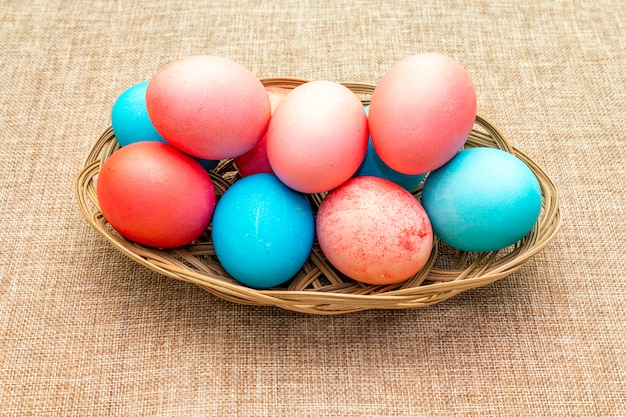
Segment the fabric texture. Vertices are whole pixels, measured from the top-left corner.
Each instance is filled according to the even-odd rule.
[[[1,416],[227,416],[493,416],[626,416],[626,257],[626,185],[626,3],[618,0],[502,1],[321,0],[317,1],[74,1],[0,0],[0,405]],[[193,54],[212,54],[232,58],[260,77],[279,76],[374,83],[399,59],[424,51],[449,54],[467,69],[476,87],[479,113],[497,125],[511,142],[543,167],[559,189],[564,224],[557,238],[519,271],[486,287],[471,290],[431,307],[393,311],[372,311],[329,317],[295,313],[272,307],[252,307],[226,302],[195,286],[158,275],[122,255],[91,228],[77,207],[74,183],[85,157],[100,134],[109,126],[112,103],[127,87],[150,78],[159,67],[174,59]]]

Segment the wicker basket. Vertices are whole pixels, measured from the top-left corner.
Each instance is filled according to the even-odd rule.
[[[541,250],[554,238],[561,224],[558,193],[554,185],[542,169],[521,152],[510,145],[496,127],[477,115],[474,129],[465,146],[499,148],[515,155],[524,161],[538,177],[542,191],[542,210],[537,223],[528,235],[514,245],[499,251],[484,253],[469,253],[456,250],[435,239],[432,254],[426,266],[408,281],[389,286],[375,286],[358,283],[344,276],[331,266],[315,243],[308,259],[298,274],[282,287],[262,290],[245,287],[230,277],[217,261],[210,237],[210,229],[193,243],[176,249],[160,250],[140,246],[125,239],[114,231],[100,212],[96,194],[96,184],[100,166],[119,146],[111,129],[106,130],[98,140],[88,156],[76,183],[79,205],[88,222],[103,236],[123,253],[143,265],[161,274],[197,285],[218,297],[234,302],[251,305],[276,306],[289,310],[318,314],[338,314],[370,309],[399,309],[421,307],[438,303],[464,291],[491,283],[516,271]],[[239,176],[231,161],[222,161],[211,172],[217,195],[221,195]],[[293,88],[307,81],[293,78],[270,78],[261,80],[267,86]],[[375,86],[356,83],[343,83],[366,104]],[[310,199],[315,211],[324,195],[311,195]],[[421,186],[414,194],[419,197]]]

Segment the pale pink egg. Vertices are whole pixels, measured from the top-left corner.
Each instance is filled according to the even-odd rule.
[[[273,171],[267,157],[267,150],[266,146],[267,140],[267,135],[263,135],[265,136],[249,151],[235,158],[234,163],[239,172],[241,177],[244,177],[258,173],[273,173]],[[279,102],[285,97],[290,90],[284,88],[269,86],[265,86],[270,102],[272,115]]]
[[[369,127],[373,144],[379,156],[389,167],[401,173],[410,175],[423,174],[442,166],[458,152],[468,138],[474,124],[476,113],[476,96],[474,87],[469,75],[462,66],[447,56],[431,53],[423,53],[406,58],[393,65],[383,76],[372,94],[369,112]]]
[[[149,117],[157,131],[171,144],[184,152],[202,159],[217,160],[238,156],[250,150],[261,140],[268,126],[270,115],[270,102],[263,84],[248,69],[233,61],[223,57],[207,55],[196,55],[179,59],[167,64],[158,70],[149,82],[146,93],[146,105]]]
[[[330,263],[343,273],[358,281],[370,284],[383,285],[401,282],[411,277],[421,270],[427,262],[432,251],[433,235],[430,221],[421,205],[414,196],[400,186],[388,180],[376,177],[364,176],[351,179],[327,195],[322,202],[317,213],[316,224],[317,238],[321,249]]]
[[[317,193],[330,190],[340,185],[351,177],[359,167],[366,153],[368,136],[367,119],[362,103],[356,95],[346,87],[338,83],[329,81],[312,81],[296,87],[280,102],[272,116],[267,133],[267,151],[269,162],[278,178],[292,189],[305,193]]]

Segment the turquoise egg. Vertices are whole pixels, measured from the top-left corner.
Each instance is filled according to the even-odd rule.
[[[111,114],[112,129],[120,146],[125,146],[131,143],[142,141],[152,141],[167,142],[158,132],[153,125],[148,115],[146,107],[146,92],[148,81],[144,81],[131,87],[123,92],[114,103]]]
[[[374,147],[370,136],[368,140],[368,145],[365,157],[363,161],[354,176],[373,176],[386,179],[396,183],[410,192],[414,191],[422,181],[426,174],[412,175],[408,175],[397,172],[386,165],[378,155]],[[369,105],[365,105],[366,114],[369,114]]]
[[[111,116],[112,128],[118,142],[122,147],[132,143],[143,141],[154,141],[167,143],[167,141],[161,136],[153,125],[148,115],[146,107],[146,91],[149,81],[145,81],[131,87],[122,93],[115,102],[112,109]],[[215,160],[209,160],[193,157],[208,171],[212,169],[220,162]]]
[[[541,188],[536,176],[523,161],[511,154],[498,149],[488,148],[472,148],[461,151],[445,165],[429,174],[423,186],[421,201],[431,221],[434,232],[440,240],[455,248],[466,251],[483,252],[499,250],[515,243],[528,234],[536,222],[541,210]]]
[[[217,258],[228,273],[244,285],[255,288],[268,288],[277,286],[289,280],[301,269],[308,257],[313,244],[314,234],[314,219],[311,207],[305,196],[287,187],[273,174],[255,174],[236,181],[219,199],[214,212],[212,223],[212,239]]]

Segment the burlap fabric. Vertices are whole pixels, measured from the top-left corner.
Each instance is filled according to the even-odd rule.
[[[479,416],[626,416],[625,224],[626,128],[626,4],[621,1],[358,1],[136,1],[132,2],[0,0],[0,416],[226,416]],[[396,311],[371,311],[330,317],[299,314],[270,307],[247,307],[223,301],[194,286],[155,274],[121,255],[93,231],[77,209],[73,181],[90,147],[110,122],[110,109],[116,97],[129,86],[149,78],[160,65],[182,56],[205,53],[225,56],[243,64],[260,77],[284,76],[375,83],[390,66],[403,57],[425,51],[441,52],[458,60],[470,73],[476,86],[480,113],[494,122],[512,142],[545,169],[560,189],[564,224],[555,242],[518,272],[487,287],[475,289],[431,307]]]

